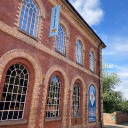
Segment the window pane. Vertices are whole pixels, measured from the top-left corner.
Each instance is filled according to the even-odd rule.
[[[80,42],[78,40],[77,43],[77,47],[76,51],[77,49],[76,54],[76,61],[80,64],[82,64],[82,47]]]
[[[73,88],[73,100],[72,113],[73,116],[78,116],[80,113],[79,106],[80,108],[80,88],[78,83],[76,83]]]
[[[24,2],[22,8],[20,19],[19,23],[19,27],[23,30],[34,36],[37,36],[37,29],[33,29],[36,28],[38,27],[39,11],[38,8],[36,4],[36,3],[31,0],[30,1],[26,0],[24,0]],[[31,32],[30,30],[31,28]]]
[[[1,100],[0,103],[0,120],[17,119],[22,117],[20,110],[24,111],[25,102],[27,91],[29,75],[27,70],[26,67],[20,64],[15,64],[9,68],[6,75],[4,87]],[[23,87],[24,85],[24,83],[26,83],[25,87]],[[26,75],[28,77],[22,77]],[[20,116],[19,114],[20,112]]]
[[[49,89],[47,103],[46,113],[46,117],[49,118],[58,117],[59,115],[59,110],[60,96],[60,89],[61,85],[60,87],[60,81],[58,77],[54,76],[53,76],[50,81],[49,85]]]
[[[93,52],[90,52],[90,68],[93,72],[94,70],[94,56]]]
[[[64,28],[60,25],[59,24],[58,35],[56,37],[56,50],[62,53],[63,54],[65,54],[65,42],[66,36]]]

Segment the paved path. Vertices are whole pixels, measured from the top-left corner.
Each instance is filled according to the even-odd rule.
[[[114,125],[105,125],[104,128],[128,128],[128,123],[120,123],[122,124]]]

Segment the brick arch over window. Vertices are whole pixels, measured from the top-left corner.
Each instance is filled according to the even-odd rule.
[[[38,91],[37,93],[36,88],[39,88],[39,85],[42,85],[42,69],[38,61],[35,57],[34,55],[27,51],[22,49],[17,49],[9,51],[3,55],[0,59],[0,80],[1,82],[3,72],[6,65],[12,60],[18,58],[23,58],[29,61],[31,64],[35,72],[34,73],[35,77],[35,81],[33,91],[31,104],[32,104],[30,108],[30,113],[28,123],[29,121],[28,126],[28,127],[30,126],[34,126],[35,119],[34,116],[35,118],[36,106],[33,104],[37,104],[35,103],[38,99]],[[31,117],[33,117],[33,120],[31,120]]]
[[[70,87],[71,92],[70,101],[70,107],[71,105],[70,109],[69,120],[69,125],[71,128],[71,124],[72,112],[72,101],[73,101],[72,97],[73,93],[73,89],[75,82],[80,81],[81,85],[80,85],[82,89],[81,88],[83,96],[82,105],[82,113],[80,114],[84,114],[80,116],[82,116],[82,123],[84,127],[85,121],[85,114],[86,116],[85,111],[85,103],[86,99],[85,101],[86,97],[85,97],[87,92],[86,87],[86,85],[83,79],[80,75],[76,75],[76,77],[75,75],[71,83],[71,89]]]
[[[90,49],[89,60],[90,60],[91,54],[90,56],[91,52],[93,53],[94,61],[94,72],[96,72],[96,54],[94,49],[92,48]],[[90,65],[90,61],[89,62],[89,67]],[[91,67],[90,68],[91,70]]]
[[[75,50],[75,59],[76,61],[77,49],[77,42],[78,40],[81,44],[82,48],[82,65],[86,64],[85,63],[85,44],[83,38],[80,36],[78,36],[75,41],[75,47],[76,45]]]
[[[42,34],[43,30],[43,24],[45,17],[45,10],[42,0],[33,0],[36,4],[38,8],[39,12],[39,18],[37,32],[37,38],[40,39],[41,39]],[[20,1],[19,4],[17,12],[15,22],[16,20],[15,24],[17,27],[18,28],[19,27],[19,23],[21,14],[22,6],[24,1],[22,0],[18,0]]]
[[[96,122],[93,123],[99,124],[98,123],[98,119],[99,121],[98,117],[99,117],[98,111],[98,107],[99,103],[98,105],[99,101],[98,103],[99,99],[98,101],[99,94],[98,91],[98,87],[92,80],[89,84],[87,92],[87,112],[89,108],[88,107],[89,103],[88,105],[89,101],[88,98],[89,100],[89,90],[92,84],[94,86],[96,93]],[[87,117],[86,117],[88,121],[88,112],[87,114]],[[88,124],[90,124],[89,121],[88,122],[87,120]]]
[[[62,114],[62,127],[65,127],[66,126],[66,122],[67,108],[67,97],[68,99],[67,95],[68,97],[69,82],[67,73],[66,73],[64,68],[58,65],[55,65],[51,67],[46,74],[44,83],[45,87],[44,88],[45,92],[44,90],[44,95],[43,99],[44,101],[44,105],[42,105],[41,117],[40,126],[44,127],[43,126],[43,124],[45,116],[45,109],[47,97],[47,95],[49,84],[49,80],[54,72],[58,72],[62,75],[64,82],[64,88],[63,103],[63,109],[64,107]]]

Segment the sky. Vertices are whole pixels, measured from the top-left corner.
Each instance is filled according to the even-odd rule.
[[[115,86],[115,90],[117,91],[121,91],[126,99],[128,100],[128,0],[69,0],[71,3],[79,13],[84,19],[91,27],[107,46],[104,50],[103,48],[103,62],[107,63],[109,66],[108,72],[116,72],[121,80],[121,82],[120,84]]]

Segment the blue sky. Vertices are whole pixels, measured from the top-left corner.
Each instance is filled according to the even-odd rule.
[[[108,63],[109,65],[109,71],[112,72],[116,72],[121,79],[122,82],[121,82],[119,86],[115,86],[116,90],[122,91],[122,94],[123,92],[125,98],[128,100],[128,0],[69,0],[72,4],[85,20],[92,28],[103,41],[107,46],[104,50],[103,48],[103,61]]]

